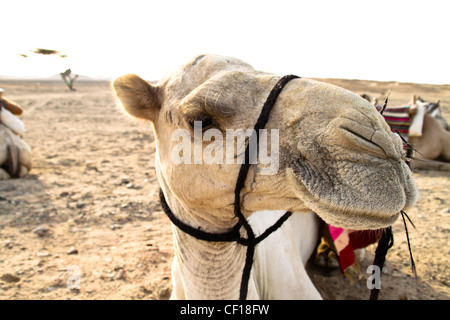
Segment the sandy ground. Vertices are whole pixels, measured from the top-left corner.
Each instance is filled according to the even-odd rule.
[[[22,105],[25,110],[22,118],[27,128],[25,139],[33,149],[33,169],[26,178],[0,182],[0,299],[168,299],[171,291],[172,240],[170,224],[161,209],[157,197],[158,186],[154,168],[154,141],[150,126],[128,119],[116,106],[107,82],[77,82],[77,92],[69,92],[62,82],[34,82],[0,81],[6,96]],[[382,277],[380,299],[450,299],[449,244],[450,220],[450,173],[425,171],[416,171],[414,175],[420,190],[420,200],[408,213],[418,229],[409,228],[413,252],[417,266],[418,278],[412,277],[406,240],[401,220],[394,224],[395,245],[388,254],[387,266]],[[420,95],[429,100],[441,99],[446,118],[450,120],[450,86],[438,86],[352,80],[326,80],[359,93],[365,92],[377,96],[391,90],[391,105],[407,102],[413,93]],[[370,293],[366,286],[368,275],[365,271],[372,261],[375,248],[370,246],[362,263],[360,277],[350,281],[337,270],[331,271],[309,266],[310,275],[325,299],[368,299]]]

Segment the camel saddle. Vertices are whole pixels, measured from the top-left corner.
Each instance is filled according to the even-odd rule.
[[[23,113],[23,109],[20,107],[15,103],[3,97],[3,89],[0,88],[0,108],[5,108],[5,109],[10,111],[12,114],[16,115],[20,115]]]
[[[424,118],[425,108],[421,106],[414,104],[408,104],[410,105],[394,106],[388,106],[382,114],[392,131],[397,132],[407,141],[409,137],[418,137],[422,136],[422,130]],[[376,108],[380,110],[383,108],[377,105]]]

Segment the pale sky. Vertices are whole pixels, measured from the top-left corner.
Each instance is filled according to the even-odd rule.
[[[47,77],[57,74],[70,67],[74,73],[95,77],[100,76],[110,78],[132,72],[151,80],[158,80],[168,71],[201,53],[213,53],[241,58],[259,70],[281,74],[295,74],[305,77],[362,79],[442,84],[450,84],[450,2],[446,0],[376,0],[372,1],[334,0],[275,0],[228,0],[224,1],[210,0],[158,0],[86,0],[66,1],[38,0],[8,0],[1,3],[0,34],[0,76]],[[65,60],[54,56],[37,56],[28,51],[35,48],[55,49],[69,56]],[[29,54],[30,58],[23,58],[18,54]]]

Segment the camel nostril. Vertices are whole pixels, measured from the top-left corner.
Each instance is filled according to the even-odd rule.
[[[372,141],[372,137],[374,133],[374,131],[370,133],[366,132],[358,132],[353,129],[342,127],[341,126],[342,132],[342,133],[348,140],[353,141],[356,145],[360,146],[361,144],[367,146],[371,149],[374,148],[383,150],[382,149],[382,148]]]
[[[372,127],[360,125],[356,126],[353,125],[350,129],[348,126],[340,126],[340,133],[343,141],[342,142],[344,146],[364,152],[364,151],[385,158],[390,158],[396,160],[401,159],[401,149],[398,148],[398,143],[390,132],[385,132],[382,130],[377,130]]]
[[[367,127],[367,130],[356,130],[353,128],[351,129],[347,127],[341,127],[340,133],[344,146],[354,149],[365,151],[381,155],[385,155],[383,148],[372,140],[372,138],[375,132],[374,130],[369,130]]]
[[[373,135],[370,135],[370,137],[366,136],[363,135],[353,130],[346,128],[341,128],[345,131],[346,131],[349,136],[349,137],[359,139],[361,142],[370,144],[374,144],[379,147],[379,146],[374,143],[371,139]]]

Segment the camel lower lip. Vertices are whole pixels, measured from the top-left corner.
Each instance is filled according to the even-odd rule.
[[[378,229],[390,226],[398,219],[400,213],[397,213],[391,216],[382,217],[371,215],[367,212],[365,212],[360,214],[363,215],[364,213],[364,218],[352,219],[352,215],[349,215],[349,220],[340,218],[338,219],[333,219],[333,217],[327,217],[328,223],[332,225],[346,229],[353,229],[357,230],[362,228],[360,226],[362,222],[364,225],[364,230],[373,229]],[[355,223],[357,219],[360,223]]]

